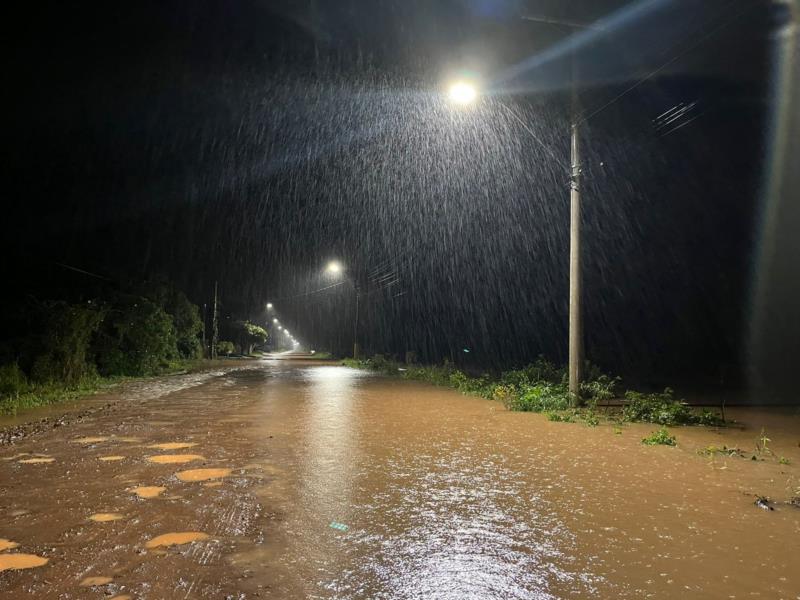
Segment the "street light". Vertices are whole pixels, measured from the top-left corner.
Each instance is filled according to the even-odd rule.
[[[357,281],[353,278],[349,278],[353,284],[355,291],[356,298],[353,340],[353,358],[357,359],[359,355],[358,333],[359,311],[360,290]],[[339,261],[330,261],[325,270],[327,272],[337,276],[345,271]]]
[[[275,324],[278,324],[279,322],[277,318],[273,318],[272,322]]]
[[[581,211],[580,180],[581,174],[579,138],[579,121],[578,99],[576,87],[577,73],[577,63],[573,53],[572,60],[571,112],[570,136],[571,140],[570,149],[569,183],[570,191],[570,242],[569,289],[569,391],[574,398],[579,398],[582,375],[583,349],[582,316],[582,299],[581,286],[582,280],[581,257]],[[475,86],[465,81],[458,81],[451,84],[448,90],[448,97],[452,103],[462,106],[470,105],[477,100],[478,91]],[[567,26],[576,27],[576,24],[568,23]],[[544,145],[539,138],[535,138],[540,144]],[[528,20],[538,20],[534,16]],[[514,115],[517,120],[522,120]],[[522,122],[523,127],[528,127]]]
[[[448,93],[449,99],[454,103],[462,105],[467,105],[472,103],[478,98],[478,91],[475,85],[465,81],[456,81],[449,86]]]
[[[273,308],[273,304],[270,302],[269,301],[266,305],[266,307],[269,311],[270,310]]]

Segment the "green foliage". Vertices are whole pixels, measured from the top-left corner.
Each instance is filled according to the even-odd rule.
[[[743,457],[744,453],[738,448],[729,448],[726,446],[719,447],[714,445],[710,445],[697,451],[699,455],[711,457],[720,455],[733,457],[734,456]]]
[[[219,341],[217,344],[217,354],[229,356],[235,352],[235,347],[233,342],[227,341]]]
[[[613,377],[591,370],[591,377],[587,376],[587,380],[581,384],[581,392],[587,403],[591,406],[596,406],[598,402],[606,403],[615,398],[616,398],[616,388],[620,381],[620,377]]]
[[[788,458],[781,456],[778,461],[780,465],[788,465],[790,464],[790,460]]]
[[[669,434],[668,430],[664,427],[659,428],[661,429],[655,431],[648,436],[642,439],[642,443],[646,445],[661,445],[676,446],[676,438]]]
[[[477,378],[469,376],[459,370],[453,370],[449,376],[449,386],[457,389],[465,394],[473,394],[488,398],[492,397],[495,387],[492,383],[488,375],[485,374]]]
[[[764,428],[762,427],[761,431],[755,445],[757,454],[767,454],[772,455],[773,453],[769,446],[771,439],[767,437],[766,433]]]
[[[89,349],[92,338],[102,322],[106,311],[91,302],[84,304],[71,304],[64,302],[48,302],[39,306],[43,328],[41,346],[42,352],[34,358],[30,374],[33,381],[37,383],[59,382],[69,385],[74,385],[82,379],[95,374],[95,369],[89,358]]]
[[[27,378],[17,363],[13,363],[0,366],[0,397],[13,396],[18,396],[28,391],[29,387]]]
[[[255,346],[266,342],[268,338],[268,334],[266,330],[259,326],[249,321],[238,321],[233,324],[232,328],[242,354],[248,355],[252,353]]]
[[[589,411],[584,414],[584,419],[583,417],[584,423],[588,426],[593,427],[598,426],[600,422],[598,417],[593,411]]]
[[[516,396],[512,396],[506,406],[511,410],[529,412],[559,411],[568,409],[571,404],[569,395],[564,384],[553,384],[541,382],[537,384],[527,386],[520,390]]]
[[[139,376],[153,374],[169,366],[170,362],[178,357],[174,325],[172,317],[156,304],[144,298],[123,296],[110,311],[96,342],[96,352],[98,368],[103,375],[126,375]]]
[[[692,414],[687,404],[682,401],[674,400],[672,389],[666,388],[663,393],[653,393],[649,394],[632,391],[626,391],[625,396],[627,403],[623,410],[623,418],[627,421],[650,422],[665,425],[688,424],[692,422]]]
[[[517,388],[521,388],[542,383],[558,384],[565,383],[567,379],[567,371],[565,367],[559,368],[552,363],[546,360],[543,356],[539,356],[535,362],[523,368],[502,373],[500,380],[501,384],[507,386],[513,386]]]
[[[567,412],[547,412],[546,416],[549,421],[555,422],[574,423],[573,413]]]
[[[704,409],[698,414],[693,415],[693,423],[698,425],[711,426],[721,426],[725,424],[722,418],[714,412],[707,409]]]

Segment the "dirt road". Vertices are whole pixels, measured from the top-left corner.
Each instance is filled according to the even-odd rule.
[[[747,427],[724,431],[677,428],[678,448],[642,446],[640,439],[654,427],[637,425],[620,429],[548,422],[542,415],[508,413],[496,403],[421,384],[387,379],[343,367],[299,362],[264,361],[235,372],[166,378],[116,397],[90,400],[99,410],[0,447],[0,597],[5,598],[589,598],[800,598],[800,509],[786,503],[800,486],[800,419],[797,415],[755,410],[733,412]],[[695,451],[711,444],[747,448],[748,456],[703,457]],[[749,459],[762,426],[770,439],[770,453]],[[761,510],[753,504],[756,495],[769,496],[776,510]]]

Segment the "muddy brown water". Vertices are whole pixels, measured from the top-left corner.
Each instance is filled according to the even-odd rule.
[[[800,418],[790,411],[739,409],[730,411],[744,426],[727,430],[676,428],[678,447],[645,447],[639,442],[652,426],[598,427],[548,422],[542,415],[508,413],[496,403],[413,382],[397,381],[334,365],[265,361],[255,368],[205,377],[174,378],[165,393],[125,392],[109,410],[0,448],[0,598],[73,598],[441,598],[800,598],[800,509],[784,503],[800,488]],[[742,447],[748,457],[701,457],[696,450],[712,444]],[[151,457],[180,448],[192,448],[190,463],[152,462]],[[772,453],[748,460],[763,426]],[[775,511],[761,510],[752,503],[757,494],[774,500]],[[31,457],[51,457],[51,462],[22,462]]]

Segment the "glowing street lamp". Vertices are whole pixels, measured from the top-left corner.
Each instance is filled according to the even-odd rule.
[[[278,324],[279,322],[277,318],[273,318],[272,322],[275,324]]]
[[[353,340],[353,358],[357,359],[359,355],[358,335],[359,309],[360,291],[357,279],[351,276],[351,278],[355,291],[355,314]],[[330,261],[326,267],[325,272],[337,276],[345,271],[340,262],[333,260],[335,261]]]
[[[581,209],[580,182],[581,176],[578,98],[576,87],[577,66],[573,54],[571,135],[569,176],[570,198],[570,250],[569,273],[569,363],[568,367],[569,381],[569,392],[577,399],[580,394],[580,385],[582,377],[583,347],[582,316],[582,293],[581,289],[582,279],[581,256]],[[475,102],[478,96],[478,88],[464,80],[453,82],[448,89],[448,97],[451,103],[465,107]],[[563,23],[570,27],[582,27],[571,23]],[[514,115],[516,119],[527,129],[526,124]],[[528,20],[540,20],[531,16]],[[501,104],[507,111],[511,110]],[[540,144],[545,145],[537,138]]]
[[[456,81],[449,86],[448,92],[448,96],[451,102],[461,105],[469,105],[476,101],[478,95],[478,91],[476,86],[466,81]]]
[[[269,311],[270,310],[273,308],[273,304],[270,302],[269,301],[266,305],[266,307]]]

